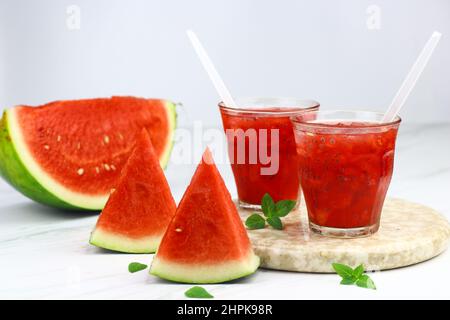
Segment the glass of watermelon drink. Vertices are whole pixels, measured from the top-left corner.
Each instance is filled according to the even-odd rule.
[[[355,111],[321,111],[319,112],[307,112],[292,118],[294,126],[300,170],[301,183],[307,207],[310,227],[314,232],[328,236],[347,238],[371,235],[378,230],[383,203],[392,177],[396,139],[401,120],[398,116],[392,122],[382,123],[383,114],[373,112]]]
[[[224,128],[228,144],[228,152],[236,184],[238,195],[239,207],[255,210],[261,210],[261,199],[268,192],[274,201],[285,200],[295,200],[299,203],[300,188],[298,160],[293,129],[290,117],[297,115],[308,110],[318,110],[320,104],[311,100],[304,100],[289,98],[246,98],[235,101],[239,108],[227,108],[223,103],[219,103]]]

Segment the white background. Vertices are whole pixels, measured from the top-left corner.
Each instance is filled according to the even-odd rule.
[[[0,0],[0,104],[3,108],[19,104],[40,104],[51,100],[128,94],[142,96],[167,98],[182,102],[188,111],[189,121],[197,119],[213,125],[221,123],[216,107],[218,98],[185,36],[185,29],[192,28],[197,32],[235,96],[288,96],[317,99],[324,108],[374,109],[385,110],[409,69],[433,30],[439,30],[444,34],[440,44],[401,115],[408,121],[450,121],[450,72],[450,1],[442,0],[375,1],[357,0],[338,1],[200,0],[181,1],[115,0]],[[76,5],[80,10],[80,29],[74,29],[70,23],[72,14],[65,12],[70,5]],[[371,7],[379,11],[379,19],[373,23]]]
[[[316,99],[327,109],[335,107],[385,109],[433,30],[443,32],[441,42],[402,112],[404,120],[398,141],[395,174],[388,194],[431,206],[450,218],[448,195],[450,180],[448,137],[450,133],[450,0],[424,1],[298,1],[192,0],[188,1],[38,0],[0,0],[0,109],[19,104],[37,105],[52,100],[128,94],[151,97],[161,97],[183,102],[180,119],[187,127],[197,119],[210,126],[221,126],[216,105],[218,98],[183,32],[192,27],[204,43],[234,95],[239,96],[290,96]],[[88,238],[96,219],[95,215],[69,214],[33,203],[0,180],[0,298],[126,298],[182,298],[187,286],[170,284],[144,273],[129,275],[126,269],[130,261],[151,262],[150,256],[108,254],[88,245]],[[337,275],[307,274],[260,270],[253,276],[233,283],[207,286],[217,298],[228,299],[352,298],[375,299],[398,298],[449,298],[450,250],[435,259],[415,266],[372,274],[379,290],[375,291],[339,286]],[[166,172],[174,197],[180,199],[196,165],[176,165],[171,163]],[[77,5],[81,11],[80,29],[71,29],[66,25],[70,16],[65,12],[70,5]],[[366,10],[374,4],[380,11],[380,29],[367,28],[371,16]],[[218,166],[232,194],[235,190],[230,168],[225,164]]]

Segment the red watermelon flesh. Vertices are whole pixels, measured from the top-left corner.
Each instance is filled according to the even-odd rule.
[[[129,155],[137,135],[142,127],[147,127],[153,138],[154,147],[158,156],[164,151],[165,143],[157,133],[168,132],[167,123],[161,100],[152,100],[129,97],[114,97],[110,99],[99,99],[72,101],[58,101],[37,108],[21,107],[18,111],[18,118],[21,124],[25,140],[34,158],[46,172],[72,190],[92,194],[102,194],[109,191],[111,185],[116,181],[122,167]],[[98,119],[110,113],[114,114],[118,115],[107,122],[102,122]],[[160,112],[152,112],[148,109],[149,105]],[[49,152],[56,149],[59,152]]]
[[[189,185],[165,234],[152,264],[151,273],[169,280],[191,283],[211,283],[227,281],[253,273],[259,265],[259,258],[254,255],[250,241],[235,206],[219,172],[215,165],[210,151],[207,149]]]
[[[173,104],[165,100],[130,97],[113,97],[109,98],[58,101],[37,107],[20,106],[8,110],[5,115],[9,134],[2,143],[5,145],[12,141],[14,149],[24,166],[24,171],[35,179],[27,184],[23,183],[8,170],[9,163],[0,161],[0,172],[9,182],[26,195],[38,201],[55,206],[91,209],[102,209],[105,203],[110,190],[117,180],[121,170],[130,154],[134,142],[143,127],[148,130],[157,156],[162,166],[166,166],[170,153],[175,125],[175,109]],[[45,190],[37,189],[33,193],[33,181]],[[11,153],[5,152],[9,158],[14,158]]]
[[[100,247],[117,251],[135,253],[150,253],[155,252],[164,233],[176,209],[176,205],[149,136],[145,129],[143,129],[129,158],[122,172],[117,185],[109,198],[105,207],[100,215],[96,226],[91,236],[90,243]]]

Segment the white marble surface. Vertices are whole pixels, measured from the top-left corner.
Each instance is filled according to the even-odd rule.
[[[0,298],[49,299],[53,298],[72,299],[184,299],[183,292],[191,286],[169,283],[158,279],[144,272],[129,274],[127,270],[128,263],[134,261],[150,263],[153,255],[136,255],[118,254],[102,251],[88,244],[89,233],[96,220],[96,215],[61,212],[33,203],[16,192],[2,181],[0,185]],[[205,286],[218,299],[326,299],[331,298],[346,299],[351,298],[366,299],[415,298],[450,298],[450,251],[424,263],[405,268],[375,273],[371,275],[378,287],[376,291],[349,286],[340,286],[338,276],[330,274],[313,274],[260,270],[253,276],[231,283]],[[449,146],[450,124],[432,124],[428,125],[404,124],[399,135],[395,172],[389,194],[433,207],[450,219],[450,150]],[[194,165],[171,165],[166,172],[177,201],[181,196],[194,170]],[[230,169],[224,165],[219,167],[233,193],[234,187]]]

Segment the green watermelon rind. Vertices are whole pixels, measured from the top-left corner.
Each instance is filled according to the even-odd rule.
[[[251,249],[245,258],[228,262],[221,262],[217,264],[204,264],[198,263],[195,265],[174,263],[160,258],[156,255],[153,259],[149,273],[166,280],[182,283],[201,284],[223,283],[251,275],[256,272],[260,264],[260,258],[253,253]]]
[[[89,243],[95,246],[100,248],[118,252],[127,253],[134,253],[138,254],[151,253],[155,253],[161,241],[163,234],[156,236],[150,236],[138,238],[132,238],[109,231],[103,230],[99,228],[95,228],[90,237]]]
[[[13,187],[27,197],[39,203],[49,206],[66,210],[97,211],[101,210],[104,206],[108,196],[99,197],[91,203],[87,203],[83,196],[71,197],[70,193],[63,198],[54,194],[59,192],[57,184],[48,183],[44,183],[37,178],[31,173],[30,166],[37,166],[35,163],[28,162],[24,159],[26,152],[20,152],[17,141],[13,142],[14,138],[21,129],[15,128],[11,128],[11,122],[10,118],[14,111],[14,107],[5,111],[0,121],[0,175]],[[169,132],[170,135],[168,145],[160,160],[163,168],[167,167],[174,141],[174,132],[176,127],[177,117],[175,104],[166,100],[166,108],[170,125]],[[51,188],[43,186],[51,184]],[[29,166],[25,166],[27,162]]]

